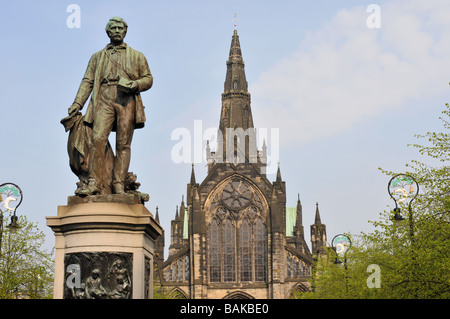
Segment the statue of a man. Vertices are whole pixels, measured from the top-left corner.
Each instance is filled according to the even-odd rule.
[[[153,79],[145,55],[133,49],[123,42],[127,31],[127,24],[121,17],[114,17],[109,20],[105,29],[110,41],[106,47],[92,55],[74,101],[69,108],[69,117],[79,114],[90,95],[91,98],[84,117],[84,123],[88,126],[91,137],[85,154],[89,178],[89,182],[77,191],[78,196],[115,193],[120,194],[125,192],[125,182],[130,162],[132,137],[135,129],[143,127],[145,122],[145,114],[140,92],[150,89],[153,83]],[[112,176],[108,176],[106,163],[108,154],[108,138],[111,131],[116,131],[116,153],[113,160],[112,171]]]

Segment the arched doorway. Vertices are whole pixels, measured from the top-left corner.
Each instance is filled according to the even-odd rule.
[[[235,291],[225,296],[223,299],[255,299],[254,297],[247,293],[242,291]]]

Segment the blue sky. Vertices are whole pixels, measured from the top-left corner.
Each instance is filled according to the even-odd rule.
[[[0,53],[2,102],[0,106],[3,152],[0,161],[0,182],[14,182],[22,188],[24,199],[17,212],[36,222],[46,232],[48,248],[54,245],[53,233],[46,225],[45,216],[56,216],[58,205],[65,205],[75,189],[77,178],[70,170],[66,151],[67,135],[59,121],[67,115],[67,109],[73,101],[90,56],[108,43],[104,28],[110,16],[122,16],[130,26],[125,42],[145,54],[154,77],[154,87],[142,94],[147,116],[146,127],[134,133],[130,170],[137,174],[142,191],[151,194],[146,206],[154,213],[158,205],[162,225],[166,231],[166,249],[169,245],[170,222],[189,182],[191,165],[174,163],[170,152],[177,142],[170,139],[175,128],[193,129],[195,120],[202,120],[203,129],[218,126],[225,72],[235,13],[252,101],[253,116],[256,127],[280,129],[279,158],[282,176],[287,185],[287,206],[295,206],[298,192],[303,203],[303,222],[309,244],[309,225],[314,222],[315,203],[319,202],[322,221],[326,224],[329,242],[337,233],[371,231],[368,220],[378,220],[378,214],[392,204],[387,191],[388,177],[379,172],[378,167],[400,172],[411,159],[419,157],[418,152],[406,145],[416,141],[414,134],[440,130],[439,115],[448,101],[450,58],[450,3],[446,1],[255,1],[45,1],[7,1],[2,4],[4,27],[3,49]],[[80,6],[81,28],[69,28],[65,22],[70,14],[65,10],[71,2]],[[380,6],[381,28],[367,28],[367,6],[372,3]],[[205,163],[195,165],[198,182],[206,176]]]

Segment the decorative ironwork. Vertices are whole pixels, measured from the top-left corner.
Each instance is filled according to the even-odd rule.
[[[398,205],[407,205],[410,211],[411,209],[411,203],[417,196],[419,192],[419,185],[412,176],[404,174],[397,174],[391,178],[388,184],[388,192],[390,196],[394,201],[396,206],[394,210],[395,214],[394,219],[397,220],[404,220],[400,213],[401,211]]]
[[[23,195],[20,187],[13,183],[4,183],[0,185],[0,210],[3,212],[9,211],[14,213],[21,203],[22,203]]]
[[[19,186],[13,183],[4,183],[0,185],[0,220],[3,220],[3,213],[7,211],[11,212],[12,214],[11,218],[11,222],[8,226],[13,233],[20,227],[17,223],[18,218],[16,215],[16,211],[22,202],[23,198],[22,191]],[[0,225],[0,233],[1,231],[2,225]],[[1,236],[0,238],[0,244],[1,242]]]
[[[333,248],[336,252],[337,256],[338,256],[343,257],[344,257],[345,261],[343,262],[346,262],[346,255],[347,251],[351,248],[351,241],[349,237],[347,235],[343,234],[338,234],[333,238],[331,243]],[[335,263],[341,263],[341,261],[336,257]]]

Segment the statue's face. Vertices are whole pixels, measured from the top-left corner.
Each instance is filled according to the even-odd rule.
[[[107,31],[108,36],[110,39],[112,43],[122,43],[124,39],[126,34],[126,30],[123,23],[113,21],[110,25]]]
[[[100,270],[96,269],[94,270],[93,270],[92,274],[92,278],[95,279],[97,279],[99,276],[99,271]]]

